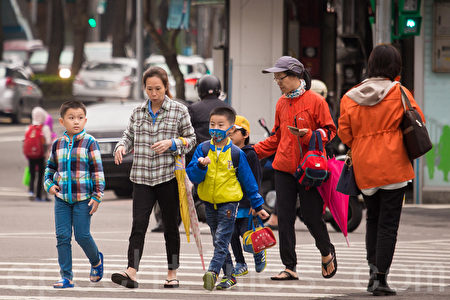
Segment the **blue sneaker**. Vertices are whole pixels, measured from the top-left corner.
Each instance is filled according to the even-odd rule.
[[[236,265],[234,269],[233,270],[233,276],[242,276],[248,274],[248,268],[246,264],[244,263],[236,263]]]
[[[232,275],[229,279],[227,276],[224,276],[221,281],[215,288],[219,290],[228,289],[232,287],[237,284],[236,278],[233,276]]]
[[[266,250],[261,251],[261,252],[254,254],[255,268],[256,272],[258,273],[262,272],[265,268],[267,263],[266,260]]]
[[[214,289],[215,284],[217,280],[218,274],[212,271],[209,271],[204,274],[203,279],[204,284],[203,287],[208,290],[211,291]]]

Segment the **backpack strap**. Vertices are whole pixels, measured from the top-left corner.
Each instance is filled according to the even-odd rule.
[[[210,147],[210,141],[208,140],[201,143],[201,148],[203,155],[203,157],[206,157],[208,154]]]

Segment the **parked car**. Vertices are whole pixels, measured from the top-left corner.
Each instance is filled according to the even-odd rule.
[[[7,40],[3,42],[3,60],[12,62],[16,63],[20,62],[22,65],[27,66],[30,58],[34,51],[45,49],[41,40]]]
[[[202,76],[206,74],[211,74],[203,58],[199,56],[186,56],[178,55],[177,60],[179,64],[180,69],[184,76],[185,84],[185,99],[181,100],[186,100],[190,102],[194,102],[199,100],[198,94],[196,90],[195,85],[198,79]],[[176,92],[176,85],[175,80],[170,71],[165,61],[164,56],[160,55],[152,55],[145,60],[145,64],[146,68],[152,66],[158,66],[164,69],[168,73],[169,77],[170,91],[175,98]]]
[[[73,83],[73,87],[72,92],[74,97],[80,100],[89,101],[93,101],[105,98],[117,98],[128,99],[133,98],[134,88],[133,88],[137,81],[136,76],[137,61],[135,59],[127,58],[112,58],[99,61],[85,62]]]
[[[48,54],[48,49],[44,48],[44,49],[34,51],[30,57],[29,64],[34,73],[44,73],[46,68],[49,52]],[[69,78],[71,75],[71,69],[73,58],[74,52],[72,47],[65,47],[60,56],[59,65],[59,76],[63,78]]]
[[[30,74],[25,70],[23,66],[0,61],[0,114],[10,117],[14,123],[20,123],[23,117],[30,117],[32,109],[36,106],[42,106],[43,96],[42,92],[37,85],[30,80]]]
[[[133,160],[132,154],[128,154],[124,156],[122,164],[118,165],[114,163],[113,151],[115,146],[122,136],[123,132],[126,128],[130,117],[134,108],[142,103],[138,101],[108,101],[106,102],[93,104],[87,106],[87,116],[86,131],[95,137],[99,145],[101,154],[106,184],[106,189],[113,190],[116,196],[121,197],[131,197],[133,185],[129,178],[131,168]]]

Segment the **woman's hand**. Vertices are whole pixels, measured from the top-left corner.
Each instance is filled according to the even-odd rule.
[[[204,166],[206,166],[211,163],[211,161],[209,157],[200,157],[199,159],[198,157],[198,162]]]
[[[116,165],[118,165],[122,163],[123,156],[126,154],[124,146],[118,146],[115,152],[114,159]]]
[[[88,204],[88,205],[92,207],[90,212],[88,213],[91,215],[93,215],[97,210],[100,203],[93,199],[91,199]]]
[[[172,145],[172,141],[170,138],[169,140],[165,140],[159,141],[155,143],[151,146],[151,149],[155,151],[157,154],[161,154],[168,150]]]

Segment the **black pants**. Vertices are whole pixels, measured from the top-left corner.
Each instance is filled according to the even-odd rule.
[[[129,238],[128,259],[128,266],[138,270],[143,251],[145,236],[147,230],[152,209],[157,200],[161,210],[164,229],[164,235],[166,246],[166,252],[169,270],[176,270],[179,266],[180,238],[178,226],[179,204],[178,188],[176,179],[175,178],[167,182],[153,186],[134,184],[133,203],[133,219],[132,230]]]
[[[373,271],[383,273],[388,273],[394,254],[403,200],[406,187],[394,190],[378,190],[374,195],[370,196],[363,195],[367,209],[366,234],[366,240],[367,260]]]
[[[45,159],[43,156],[42,158],[34,159],[29,159],[30,183],[29,181],[29,191],[33,193],[36,191],[36,197],[41,199],[43,187],[43,180],[45,168]],[[38,169],[37,174],[38,175],[37,180],[37,186],[35,187],[36,168]]]
[[[293,175],[288,173],[275,170],[275,187],[277,196],[277,200],[276,204],[278,216],[279,243],[280,255],[282,262],[288,270],[296,271],[297,259],[295,250],[296,242],[295,227],[297,195],[299,195],[300,201],[300,207],[304,222],[315,241],[316,246],[319,250],[322,256],[327,256],[334,248],[330,241],[326,225],[322,217],[323,207],[323,201],[316,188],[311,188],[306,190],[304,186],[300,185]]]
[[[233,235],[232,234],[231,242],[230,242],[233,253],[235,257],[235,262],[237,263],[246,264],[241,244],[241,240],[240,237],[242,237],[247,230],[248,232],[248,218],[236,218]]]

